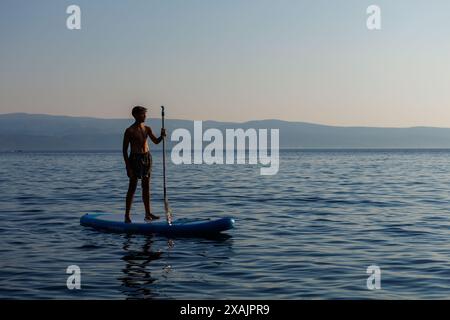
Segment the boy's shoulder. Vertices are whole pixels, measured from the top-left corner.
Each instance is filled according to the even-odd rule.
[[[134,130],[135,132],[135,127],[136,126],[133,125],[129,126],[129,127],[125,129],[125,134],[129,134],[133,132]]]

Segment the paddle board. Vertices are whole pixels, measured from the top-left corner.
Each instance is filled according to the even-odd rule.
[[[170,225],[164,220],[156,220],[149,223],[143,221],[143,217],[132,217],[132,223],[125,223],[123,214],[93,213],[84,214],[80,219],[80,224],[83,226],[111,232],[135,234],[153,234],[187,236],[212,235],[234,228],[235,220],[229,217],[217,219],[203,220],[192,220],[182,219],[176,220]]]

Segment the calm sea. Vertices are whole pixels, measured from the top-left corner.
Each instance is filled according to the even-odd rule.
[[[127,179],[120,153],[0,153],[0,298],[19,299],[35,298],[129,299],[138,298],[163,299],[233,299],[237,298],[272,299],[313,299],[450,298],[450,151],[427,150],[329,151],[292,151],[280,152],[280,170],[276,176],[261,176],[258,165],[169,165],[168,172],[169,199],[176,218],[216,218],[230,215],[236,218],[236,228],[228,232],[229,236],[216,239],[169,239],[157,236],[131,236],[98,232],[79,226],[79,218],[86,212],[123,213]],[[153,211],[162,214],[162,178],[161,153],[155,152],[152,189]],[[66,269],[70,264],[81,267],[81,290],[68,290]],[[381,290],[368,290],[366,268],[376,264],[381,270]],[[133,206],[133,215],[144,214],[139,188]]]

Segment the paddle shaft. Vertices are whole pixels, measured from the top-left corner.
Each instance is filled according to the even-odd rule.
[[[165,149],[165,137],[163,137],[163,181],[164,197],[164,201],[167,202],[167,198],[166,181],[166,168]],[[162,128],[165,129],[164,116],[165,118],[164,106],[161,106],[162,114],[161,112],[162,118]]]

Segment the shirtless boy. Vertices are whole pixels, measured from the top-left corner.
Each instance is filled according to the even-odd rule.
[[[132,114],[135,119],[135,123],[125,130],[123,142],[123,155],[126,166],[127,174],[129,178],[129,184],[126,201],[125,223],[131,223],[130,212],[132,203],[138,180],[141,179],[142,191],[142,198],[146,212],[144,221],[148,222],[160,218],[152,214],[150,208],[150,182],[152,159],[147,141],[148,136],[154,144],[159,144],[166,135],[165,129],[161,129],[161,136],[158,138],[155,137],[150,127],[144,125],[147,109],[141,106],[137,106],[132,109]],[[128,147],[131,143],[131,151],[128,156]]]

